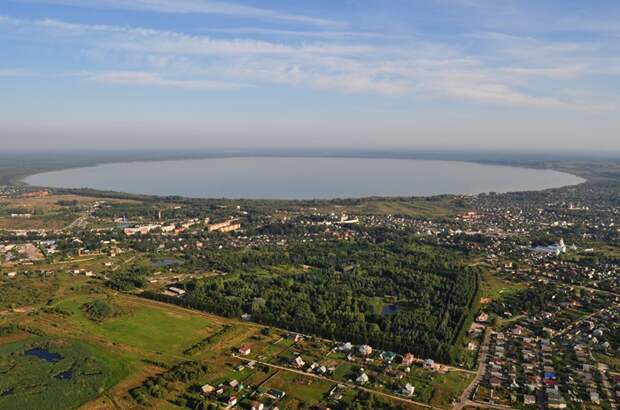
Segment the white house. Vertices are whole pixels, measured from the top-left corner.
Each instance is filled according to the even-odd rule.
[[[367,345],[361,345],[359,348],[359,353],[365,356],[368,356],[372,354],[373,350],[371,346]]]
[[[402,389],[402,394],[411,397],[415,392],[415,387],[413,386],[409,383],[407,383]]]

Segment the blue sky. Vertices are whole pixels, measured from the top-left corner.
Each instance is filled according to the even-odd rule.
[[[144,0],[3,0],[0,4],[0,133],[12,148],[218,147],[295,147],[418,148],[620,150],[620,2],[593,0],[534,1],[490,0],[280,0],[276,1]]]

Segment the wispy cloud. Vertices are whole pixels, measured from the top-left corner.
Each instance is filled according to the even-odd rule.
[[[526,79],[533,78],[569,79],[577,78],[588,72],[588,66],[585,64],[574,64],[574,65],[547,67],[503,67],[498,70],[511,76],[522,77]]]
[[[32,71],[28,69],[16,68],[0,68],[0,77],[22,77],[29,76],[33,75]]]
[[[63,5],[99,9],[112,9],[177,14],[211,14],[226,15],[265,20],[289,22],[324,27],[345,27],[344,22],[310,16],[288,13],[265,8],[252,7],[229,2],[205,0],[17,0],[24,3],[39,3]]]
[[[268,29],[252,27],[238,27],[234,28],[206,28],[198,30],[193,30],[194,32],[213,33],[241,35],[279,36],[283,36],[307,38],[321,38],[330,39],[357,38],[385,40],[399,40],[410,39],[410,36],[398,35],[381,33],[364,31],[336,31],[314,30],[307,31],[299,30]]]
[[[438,84],[434,85],[436,89],[452,97],[464,100],[511,106],[522,106],[534,108],[543,108],[547,109],[564,108],[571,108],[570,104],[553,97],[547,97],[528,95],[517,91],[509,86],[502,84],[490,82],[479,82],[463,81],[463,79],[441,76],[445,78]]]
[[[108,25],[95,25],[71,23],[55,19],[44,19],[32,21],[5,17],[0,23],[4,22],[10,25],[39,32],[43,34],[53,34],[64,37],[73,37],[73,41],[95,43],[100,46],[105,46],[113,48],[120,48],[132,51],[141,51],[165,54],[185,54],[208,55],[231,54],[263,54],[267,55],[288,54],[302,54],[306,55],[317,54],[362,54],[372,52],[374,47],[363,44],[342,44],[330,42],[325,43],[315,42],[296,45],[290,45],[268,41],[249,39],[217,39],[202,35],[192,35],[171,31],[157,30],[139,27],[127,27]]]
[[[247,87],[247,85],[216,81],[202,80],[188,80],[164,78],[160,74],[151,72],[129,71],[112,71],[110,72],[103,72],[86,75],[86,77],[100,83],[125,85],[140,86],[146,86],[169,87],[194,90],[206,91],[229,90]]]
[[[57,47],[64,43],[67,49],[77,49],[82,56],[103,55],[92,62],[97,66],[89,79],[104,83],[182,88],[197,90],[221,90],[239,88],[239,84],[254,86],[271,84],[387,95],[413,94],[424,97],[471,101],[483,104],[516,106],[551,109],[583,109],[587,104],[567,98],[561,87],[554,88],[553,84],[577,79],[604,70],[611,63],[608,57],[596,59],[588,47],[568,42],[551,42],[496,33],[482,33],[477,36],[494,49],[474,53],[463,50],[448,42],[430,41],[412,38],[401,41],[365,42],[360,39],[344,42],[337,38],[313,39],[309,41],[278,41],[247,38],[231,39],[138,27],[80,24],[51,19],[25,20],[0,16],[0,29],[33,37],[43,42],[50,41]],[[544,80],[546,85],[543,89],[532,87],[531,83]]]

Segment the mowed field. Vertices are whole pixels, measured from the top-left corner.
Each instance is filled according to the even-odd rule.
[[[91,298],[83,296],[59,302],[55,307],[72,313],[68,320],[75,326],[88,333],[99,336],[116,343],[145,351],[161,354],[179,355],[188,347],[217,330],[217,325],[203,316],[176,313],[171,310],[160,307],[142,306],[136,303],[115,299],[121,311],[119,316],[100,322],[94,322],[86,317],[80,307]]]

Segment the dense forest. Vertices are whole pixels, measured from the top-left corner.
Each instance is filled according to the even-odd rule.
[[[255,321],[301,333],[319,335],[326,338],[357,343],[367,343],[378,348],[407,352],[448,362],[452,361],[452,346],[477,291],[478,275],[476,270],[465,265],[463,254],[453,249],[422,244],[405,235],[396,235],[392,232],[375,232],[371,239],[352,242],[337,241],[296,245],[283,249],[210,252],[202,262],[227,274],[213,278],[197,280],[184,284],[189,293],[182,299],[171,298],[170,301],[230,317],[238,317],[245,313],[250,314]],[[146,292],[147,297],[162,299],[167,297]],[[268,267],[281,268],[275,273]]]

